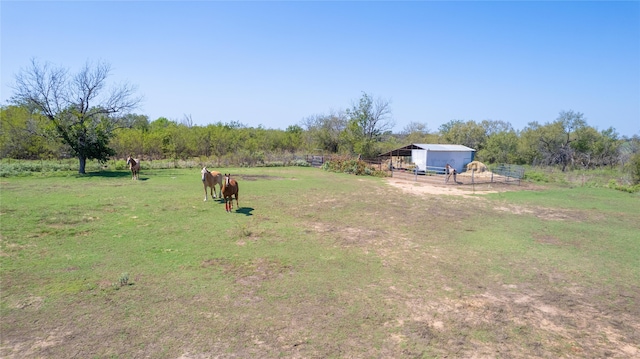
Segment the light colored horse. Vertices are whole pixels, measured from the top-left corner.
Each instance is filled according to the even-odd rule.
[[[453,175],[454,182],[457,183],[456,174],[457,176],[457,170],[447,163],[445,167],[446,172],[446,176],[445,183],[448,183],[449,180],[452,175]]]
[[[473,161],[467,164],[467,171],[474,171],[483,172],[487,170],[487,166],[483,163],[479,161]]]
[[[132,180],[138,180],[139,176],[140,166],[140,161],[129,156],[127,159],[127,164],[129,167],[131,171],[132,175]]]
[[[231,179],[230,174],[224,174],[224,179],[222,189],[222,195],[225,201],[225,208],[227,212],[231,212],[233,205],[232,206],[233,201],[233,197],[235,194],[236,203],[239,209],[238,198],[239,187],[237,181],[233,179]]]
[[[204,195],[205,193],[204,201],[207,201],[207,187],[210,187],[211,199],[216,198],[215,187],[217,184],[219,187],[219,196],[222,197],[222,174],[216,171],[210,171],[204,166],[201,171],[201,178],[203,183],[204,189]]]

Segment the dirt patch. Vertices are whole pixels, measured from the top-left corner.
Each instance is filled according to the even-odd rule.
[[[445,358],[448,353],[455,352],[457,357],[510,357],[514,358],[537,357],[551,358],[549,352],[565,350],[567,354],[563,357],[580,358],[613,357],[617,358],[638,357],[640,350],[628,342],[634,340],[628,333],[638,331],[638,325],[634,325],[633,316],[626,313],[607,314],[592,305],[584,294],[576,293],[569,298],[559,293],[551,294],[538,291],[533,288],[505,285],[501,288],[492,288],[483,293],[456,299],[431,301],[416,297],[406,302],[413,314],[398,324],[403,330],[403,335],[429,346],[437,348]],[[512,337],[519,337],[526,342],[513,342]],[[452,332],[461,331],[461,335]]]
[[[285,178],[275,176],[263,175],[240,175],[237,177],[239,177],[243,180],[249,181],[266,180],[282,180]]]
[[[40,308],[44,302],[44,298],[36,296],[30,296],[28,297],[23,299],[16,303],[15,307],[19,309],[31,308],[36,310]]]
[[[431,195],[440,196],[444,195],[459,196],[466,198],[481,198],[475,195],[481,195],[485,194],[502,192],[508,190],[506,189],[500,190],[497,185],[495,189],[485,185],[474,188],[467,188],[467,186],[462,186],[454,184],[448,185],[439,185],[417,182],[403,179],[393,178],[387,178],[386,180],[388,184],[402,190],[407,193],[419,195]]]
[[[600,216],[580,210],[570,209],[550,208],[539,206],[525,206],[510,204],[504,204],[494,207],[494,210],[519,215],[527,215],[536,217],[543,220],[552,221],[574,221],[581,222],[589,220],[598,220]]]
[[[534,239],[537,243],[549,245],[553,245],[560,246],[565,245],[560,239],[555,236],[550,235],[546,235],[539,234],[535,235],[534,234]]]
[[[278,261],[261,258],[257,258],[251,261],[240,263],[222,258],[207,259],[201,263],[201,268],[218,268],[224,273],[233,277],[236,283],[247,285],[258,285],[263,281],[273,279],[291,272],[293,268]]]

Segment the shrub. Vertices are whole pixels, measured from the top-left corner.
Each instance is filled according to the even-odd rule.
[[[630,193],[640,192],[640,184],[630,185],[626,185],[628,186],[618,184],[615,179],[611,179],[609,182],[608,187],[614,189]]]
[[[636,185],[640,184],[640,151],[632,156],[631,157],[629,162],[627,165],[629,170],[631,174],[631,179],[633,184]]]
[[[351,174],[358,175],[369,175],[379,177],[383,177],[388,175],[384,171],[380,171],[373,169],[364,161],[356,160],[346,157],[335,157],[328,161],[322,165],[322,169],[327,171]]]
[[[297,159],[291,162],[291,166],[308,167],[312,166],[311,165],[310,163],[305,160],[301,159]]]
[[[525,172],[524,177],[525,180],[527,180],[535,182],[542,182],[547,183],[549,182],[549,178],[545,173],[536,171],[528,171],[530,172]]]
[[[125,272],[126,273],[122,273],[119,279],[119,285],[121,286],[125,286],[129,284],[129,274]]]

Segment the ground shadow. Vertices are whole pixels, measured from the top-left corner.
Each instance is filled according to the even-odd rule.
[[[248,207],[240,207],[235,210],[236,213],[244,214],[246,216],[251,216],[254,214],[250,213],[254,210],[254,208]],[[218,198],[214,200],[221,204],[224,204],[225,202],[224,198]]]
[[[92,177],[115,178],[127,178],[131,179],[131,174],[130,172],[118,171],[100,171],[96,172],[87,172],[86,174],[82,175],[77,175],[81,177],[86,176]],[[145,181],[149,179],[148,177],[144,177],[140,176],[137,180],[144,181]]]
[[[243,208],[238,208],[236,211],[236,213],[244,214],[246,216],[250,216],[254,215],[251,213],[254,209],[255,208],[248,207],[241,207]]]
[[[120,178],[131,177],[131,173],[129,172],[117,171],[100,171],[96,172],[88,172],[84,175],[79,175],[82,176],[96,177],[113,178]]]

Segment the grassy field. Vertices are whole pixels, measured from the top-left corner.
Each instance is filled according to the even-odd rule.
[[[640,196],[604,188],[510,186],[508,191],[464,196],[412,195],[388,184],[386,179],[331,173],[311,168],[225,168],[240,182],[239,207],[228,215],[221,200],[205,201],[199,169],[143,170],[138,181],[132,181],[127,171],[102,171],[83,176],[2,178],[0,199],[1,331],[0,357],[5,358],[446,358],[632,358],[640,355]]]

